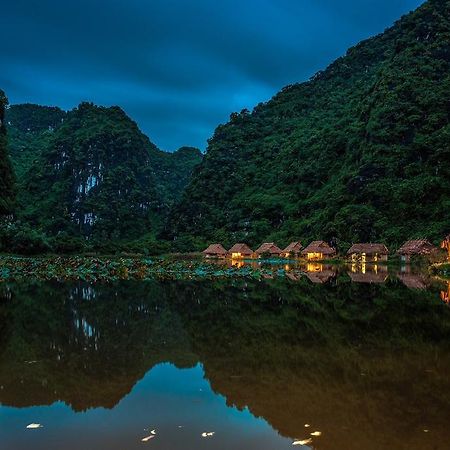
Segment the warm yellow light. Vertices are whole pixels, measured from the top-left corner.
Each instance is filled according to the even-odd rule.
[[[307,266],[307,272],[322,272],[323,270],[323,266],[320,264],[315,263],[317,264],[308,263]]]
[[[243,263],[245,262],[239,259],[237,260],[233,260],[232,258],[232,265],[238,267],[236,268],[240,268],[243,267],[245,263]]]

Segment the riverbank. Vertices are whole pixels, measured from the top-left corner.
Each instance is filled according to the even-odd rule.
[[[277,273],[282,274],[280,270],[273,270],[248,266],[240,267],[236,266],[228,267],[219,263],[209,262],[202,260],[163,258],[123,258],[73,257],[51,257],[35,258],[0,256],[0,281],[33,278],[45,280],[73,280],[96,281],[137,280],[172,279],[205,279],[235,277],[245,277],[255,279],[261,279],[273,276]]]
[[[440,266],[402,266],[371,264],[349,264],[343,260],[312,262],[297,260],[274,259],[260,260],[207,260],[191,255],[171,255],[155,258],[145,258],[136,255],[124,257],[68,256],[27,257],[2,255],[0,259],[0,281],[11,281],[27,279],[50,280],[72,280],[113,282],[119,280],[190,280],[232,278],[243,278],[259,280],[274,278],[286,278],[292,281],[297,281],[304,276],[314,283],[324,283],[341,276],[348,276],[354,281],[370,283],[381,283],[387,280],[399,278],[407,285],[421,286],[429,284],[431,277],[449,278],[448,271],[449,264]]]

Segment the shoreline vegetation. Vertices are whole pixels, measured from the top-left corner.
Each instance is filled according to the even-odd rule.
[[[0,255],[0,282],[29,279],[66,281],[75,280],[94,282],[110,282],[122,280],[196,280],[230,278],[245,278],[259,280],[278,278],[286,278],[297,282],[303,275],[324,273],[327,277],[320,277],[311,281],[322,283],[352,272],[367,276],[367,283],[378,282],[371,279],[372,275],[385,275],[384,282],[391,274],[416,272],[427,277],[442,281],[450,280],[450,263],[428,265],[424,260],[402,266],[398,260],[379,263],[353,263],[343,258],[311,262],[304,259],[288,259],[282,258],[233,260],[229,259],[205,259],[199,254],[179,254],[153,258],[138,255],[110,256],[53,256],[31,257]]]

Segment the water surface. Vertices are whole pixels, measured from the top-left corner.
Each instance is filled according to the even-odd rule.
[[[338,270],[326,267],[286,272],[293,276],[260,281],[237,280],[157,282],[120,282],[109,284],[30,282],[0,284],[0,440],[2,449],[163,449],[288,449],[296,439],[307,439],[313,431],[321,431],[305,448],[324,450],[449,449],[450,434],[450,309],[445,302],[448,285],[407,270],[393,275],[378,269]],[[32,422],[44,425],[33,431],[25,427]],[[141,442],[154,429],[156,438]],[[202,432],[214,432],[214,436],[203,438]]]

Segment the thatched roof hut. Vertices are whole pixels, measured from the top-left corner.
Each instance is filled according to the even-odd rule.
[[[220,244],[210,244],[208,248],[203,251],[203,254],[208,257],[225,257],[227,253],[226,249]]]
[[[431,243],[425,239],[420,239],[418,240],[410,240],[406,242],[401,246],[397,252],[400,255],[410,256],[415,255],[428,255],[436,252],[439,249]]]
[[[321,257],[326,256],[332,256],[336,254],[336,250],[330,246],[324,241],[313,241],[300,253],[303,255],[307,255],[308,257],[311,255],[316,255]]]
[[[237,243],[227,252],[233,257],[250,257],[253,255],[253,251],[249,246],[244,243]]]
[[[356,243],[358,244],[353,244],[347,253],[348,255],[355,254],[361,254],[365,253],[367,255],[388,255],[389,252],[387,248],[384,244],[374,243]]]
[[[274,244],[276,243],[264,243],[254,252],[258,255],[269,254],[272,256],[279,256],[282,252],[282,251],[279,247]]]
[[[291,242],[282,252],[282,254],[287,256],[291,254],[295,254],[293,255],[300,254],[300,253],[303,247],[301,243],[302,242],[296,241],[295,242]]]

